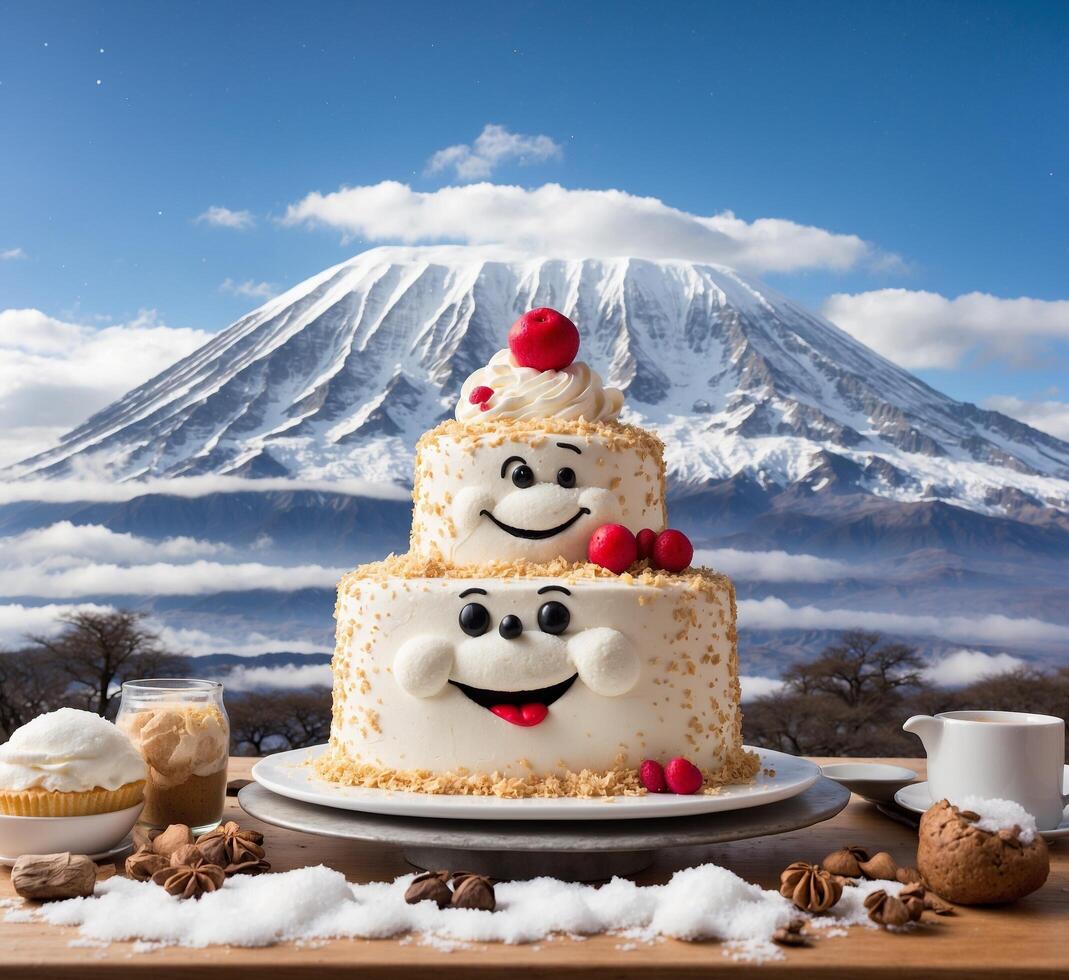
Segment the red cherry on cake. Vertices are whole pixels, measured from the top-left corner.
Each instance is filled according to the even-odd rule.
[[[701,787],[703,783],[703,777],[701,771],[684,757],[677,757],[670,760],[664,768],[664,777],[670,791],[677,794],[688,795],[696,793]]]
[[[508,337],[509,347],[518,366],[533,368],[540,371],[561,370],[573,362],[579,349],[580,341],[578,330],[572,321],[557,311],[544,307],[531,310],[521,316],[511,327]]]
[[[639,779],[645,789],[651,793],[663,793],[667,791],[667,785],[664,768],[659,762],[651,759],[646,759],[639,765]]]
[[[469,403],[482,405],[488,401],[494,393],[493,389],[487,386],[477,386],[469,393]]]
[[[692,544],[683,532],[673,529],[668,529],[658,534],[653,545],[651,557],[655,567],[671,572],[681,572],[690,566],[694,553]]]
[[[597,528],[591,536],[588,546],[588,560],[620,575],[637,560],[637,544],[635,536],[628,528],[619,524],[606,524]]]
[[[651,559],[652,557],[654,543],[657,537],[657,532],[647,528],[643,528],[638,533],[636,537],[638,553],[638,559]]]

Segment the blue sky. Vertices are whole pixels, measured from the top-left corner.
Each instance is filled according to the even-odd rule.
[[[487,181],[533,189],[547,183],[655,198],[691,217],[733,213],[747,224],[767,217],[862,239],[865,247],[787,270],[773,262],[751,269],[783,291],[836,320],[956,397],[992,404],[1069,436],[1069,298],[1067,233],[1069,6],[1055,3],[467,3],[4,3],[0,17],[0,311],[37,309],[46,320],[7,319],[8,331],[52,330],[57,346],[72,323],[85,332],[118,323],[145,329],[163,358],[170,349],[161,329],[184,328],[187,345],[259,304],[256,294],[287,287],[365,247],[367,234],[340,219],[279,220],[309,195],[400,180],[415,195],[476,180],[449,167],[427,172],[434,152],[474,141],[488,123],[525,138],[546,137],[553,150],[491,160]],[[198,218],[213,206],[228,209],[227,226]]]

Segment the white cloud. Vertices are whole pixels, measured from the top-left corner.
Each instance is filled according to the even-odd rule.
[[[303,490],[371,497],[375,499],[406,501],[411,500],[411,492],[403,487],[354,478],[336,479],[310,479],[267,478],[252,480],[241,477],[209,474],[195,477],[157,478],[118,483],[101,476],[57,480],[39,479],[0,482],[0,504],[24,501],[34,501],[51,503],[83,501],[124,502],[149,494],[164,494],[188,498],[195,498],[217,493],[295,492]]]
[[[718,263],[758,270],[781,272],[815,268],[845,269],[879,258],[873,247],[858,237],[775,218],[760,218],[748,223],[728,211],[705,217],[671,207],[655,197],[640,197],[616,190],[571,190],[554,183],[531,189],[486,183],[447,187],[425,194],[397,181],[345,188],[324,195],[315,191],[288,208],[283,223],[321,225],[340,230],[345,236],[380,242],[418,243],[447,241],[474,244],[504,244],[530,252],[598,257],[626,255],[654,258],[677,258]]]
[[[994,395],[984,400],[983,407],[1003,413],[1060,439],[1069,440],[1069,403],[1053,400],[1025,400],[1014,396],[1002,395]]]
[[[489,177],[496,167],[508,161],[515,160],[524,165],[562,157],[562,147],[547,135],[528,135],[510,132],[506,127],[488,123],[473,143],[452,145],[434,153],[427,165],[427,173],[435,173],[452,168],[460,180],[475,180]]]
[[[0,562],[7,565],[48,561],[53,568],[61,563],[72,564],[83,558],[98,561],[127,562],[161,559],[179,560],[218,555],[229,551],[228,546],[187,537],[174,537],[156,541],[131,534],[113,531],[101,525],[76,525],[68,521],[61,521],[42,528],[28,530],[19,534],[0,539]]]
[[[924,669],[923,673],[927,680],[938,686],[951,688],[962,687],[982,678],[1015,670],[1026,665],[1026,661],[1005,653],[991,654],[976,650],[962,649],[953,652],[934,662]]]
[[[130,389],[137,386],[206,342],[210,335],[200,330],[168,327],[158,322],[154,311],[144,311],[127,323],[98,327],[59,320],[34,309],[7,309],[0,311],[0,416],[4,421],[4,433],[0,443],[0,467],[52,446],[57,432],[65,432]]]
[[[268,653],[282,652],[301,653],[330,653],[331,649],[324,645],[301,640],[293,640],[282,637],[273,637],[259,632],[243,633],[240,641],[224,635],[214,635],[202,630],[185,628],[176,628],[150,620],[148,625],[156,632],[164,646],[176,652],[194,656],[216,653],[228,653],[240,656],[257,656]]]
[[[24,250],[20,246],[0,251],[0,261],[6,261],[22,259],[26,258],[27,256]]]
[[[237,666],[222,680],[226,689],[234,691],[243,691],[265,689],[297,690],[315,686],[329,686],[333,683],[330,664],[290,664],[273,667],[263,666],[251,667]]]
[[[777,693],[783,688],[784,683],[781,679],[759,676],[740,675],[741,697],[743,702],[751,701],[759,697]]]
[[[1035,358],[1038,346],[1053,340],[1069,340],[1069,300],[1050,301],[1023,297],[1010,299],[974,292],[951,299],[936,293],[898,289],[884,289],[856,294],[833,294],[822,305],[825,316],[869,346],[907,368],[953,368],[971,356],[1023,363]]]
[[[708,549],[695,552],[695,563],[709,566],[740,580],[784,582],[789,581],[822,582],[868,574],[867,570],[852,566],[844,562],[803,554],[794,554],[782,551],[746,551],[734,549]]]
[[[246,210],[232,210],[226,207],[213,205],[208,208],[194,220],[198,223],[204,223],[219,227],[243,230],[253,227],[255,223],[255,219],[252,213]]]
[[[112,606],[88,603],[76,604],[49,604],[37,606],[30,606],[14,603],[12,604],[0,604],[0,645],[8,647],[17,646],[25,641],[27,634],[38,634],[51,635],[59,631],[62,625],[59,621],[60,617],[67,616],[80,612],[106,613],[114,610]]]
[[[857,628],[910,636],[936,636],[956,642],[1008,645],[1053,645],[1069,643],[1069,627],[1028,617],[1014,618],[999,614],[980,614],[953,616],[941,616],[845,609],[823,609],[813,606],[792,607],[778,597],[768,597],[761,599],[748,599],[737,602],[740,628],[773,630],[794,629],[828,629],[839,630]]]
[[[345,570],[314,565],[278,566],[255,562],[219,563],[200,559],[180,564],[160,562],[123,566],[113,563],[89,563],[63,567],[61,560],[0,569],[0,595],[48,598],[71,598],[100,595],[195,595],[258,589],[288,591],[306,588],[333,588]]]
[[[256,282],[250,279],[238,282],[228,277],[219,286],[220,291],[249,298],[266,299],[273,297],[276,293],[275,286],[267,282]]]

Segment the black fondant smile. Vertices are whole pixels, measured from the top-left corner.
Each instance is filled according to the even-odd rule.
[[[489,709],[502,705],[514,705],[519,706],[532,703],[539,703],[548,708],[567,692],[579,676],[574,674],[569,678],[557,684],[545,688],[525,691],[495,691],[477,688],[452,680],[448,682],[455,686],[468,698],[482,707]]]
[[[488,510],[481,510],[480,515],[488,517],[498,528],[515,537],[527,539],[543,539],[551,537],[568,529],[583,516],[590,514],[590,510],[582,506],[575,515],[564,523],[556,527],[544,530],[533,530],[513,527],[500,521]]]

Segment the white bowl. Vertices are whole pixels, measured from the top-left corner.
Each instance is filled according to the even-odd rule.
[[[871,763],[838,763],[821,766],[821,771],[823,775],[843,785],[851,791],[870,802],[888,804],[893,802],[895,793],[904,786],[913,782],[918,778],[916,773],[907,768],[885,764]]]
[[[65,817],[35,817],[0,815],[0,860],[12,861],[23,854],[48,854],[66,852],[91,856],[109,852],[120,844],[133,828],[144,805],[143,801],[134,806],[122,810],[99,814]]]

